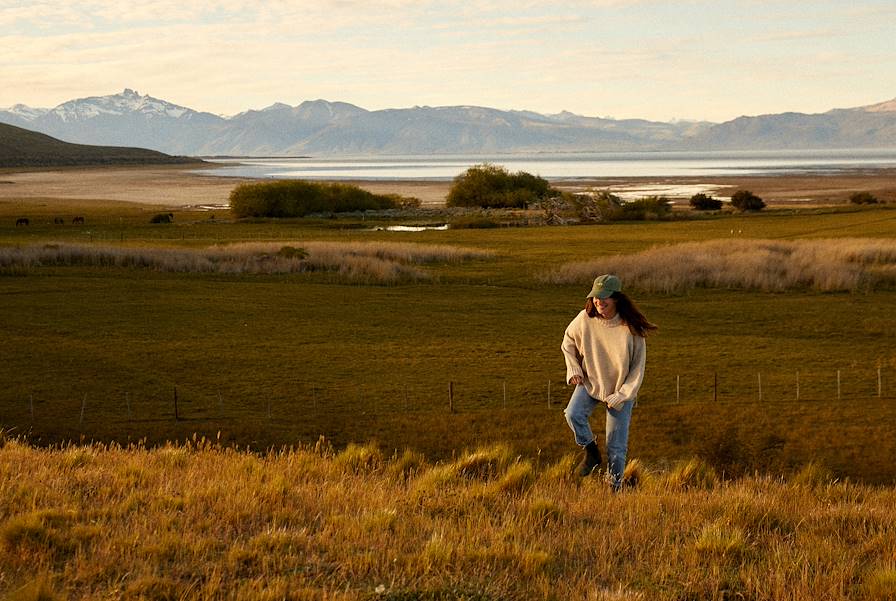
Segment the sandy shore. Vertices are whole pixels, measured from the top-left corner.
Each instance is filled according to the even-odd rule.
[[[194,174],[191,167],[177,166],[150,167],[94,168],[79,168],[0,173],[0,201],[21,201],[55,199],[100,201],[105,200],[157,205],[174,208],[205,205],[218,206],[226,204],[231,190],[240,183],[248,180]],[[692,194],[701,191],[720,196],[727,196],[739,189],[747,189],[761,197],[769,204],[837,204],[847,202],[850,194],[857,191],[869,191],[882,200],[892,203],[896,202],[896,169],[863,170],[858,169],[827,175],[811,175],[789,174],[758,176],[734,176],[671,178],[612,178],[555,180],[552,184],[563,190],[609,189],[629,198],[657,194],[667,195],[685,203]],[[443,206],[451,181],[377,181],[351,182],[375,193],[393,193],[419,198],[425,206]]]

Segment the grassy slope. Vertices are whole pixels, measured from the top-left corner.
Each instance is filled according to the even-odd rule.
[[[620,224],[612,226],[424,232],[399,239],[489,248],[499,253],[494,260],[431,268],[435,282],[393,287],[344,285],[323,276],[206,276],[75,268],[44,269],[30,275],[0,278],[0,330],[5,341],[0,362],[5,387],[0,393],[0,420],[45,442],[82,437],[111,440],[187,438],[194,432],[256,447],[314,441],[321,433],[339,445],[376,438],[387,448],[415,448],[436,459],[481,442],[507,440],[522,453],[557,458],[572,447],[560,410],[567,394],[559,342],[564,327],[579,308],[584,287],[544,287],[536,276],[562,262],[609,253],[631,252],[657,244],[740,235],[782,238],[809,236],[892,236],[896,212],[880,209],[840,213],[780,214],[677,223]],[[656,463],[699,452],[727,471],[786,469],[817,457],[841,474],[877,482],[896,479],[890,461],[894,444],[886,426],[893,415],[896,359],[888,332],[896,330],[896,294],[889,290],[860,295],[808,293],[764,294],[700,289],[681,296],[635,294],[646,313],[663,328],[649,343],[648,373],[632,434],[632,455]],[[175,226],[148,226],[145,212],[97,209],[86,214],[90,229],[42,225],[16,229],[4,218],[0,239],[8,244],[51,240],[124,242],[128,244],[206,245],[216,241],[269,239],[396,240],[395,234],[333,228],[348,222],[210,223],[201,215],[178,214]],[[457,414],[447,414],[447,382],[455,382]],[[886,399],[876,400],[876,367],[882,366]],[[713,371],[719,373],[720,403],[712,404]],[[794,404],[796,371],[800,373],[802,402]],[[836,399],[836,370],[841,369],[841,402]],[[758,402],[758,373],[763,377],[763,400]],[[174,421],[174,386],[181,420]],[[677,382],[683,403],[675,404]]]
[[[10,442],[0,449],[0,593],[11,593],[8,599],[149,599],[518,600],[627,600],[734,599],[816,601],[856,599],[885,600],[896,595],[894,490],[832,482],[817,470],[806,470],[791,482],[752,476],[720,486],[702,465],[680,466],[664,475],[645,474],[639,489],[613,496],[598,478],[579,483],[568,480],[570,462],[519,461],[508,447],[484,448],[435,466],[408,454],[385,460],[376,447],[352,447],[334,456],[325,450],[291,450],[262,457],[205,444],[154,449],[83,447],[41,450]]]
[[[195,159],[171,156],[160,152],[137,148],[99,146],[68,143],[40,133],[10,125],[0,123],[0,168],[21,167],[42,167],[100,165],[130,165],[165,164],[195,162]]]

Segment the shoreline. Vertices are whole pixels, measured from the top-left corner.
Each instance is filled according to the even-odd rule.
[[[167,166],[115,167],[69,167],[60,169],[4,170],[0,173],[0,202],[44,202],[54,200],[113,201],[174,208],[201,205],[226,205],[231,190],[240,183],[264,180],[193,173],[196,165],[172,165]],[[594,189],[607,189],[626,198],[666,195],[677,204],[686,204],[691,195],[700,191],[726,198],[739,189],[746,189],[763,198],[769,205],[798,206],[834,205],[848,203],[850,194],[863,191],[870,192],[883,202],[896,203],[896,168],[855,168],[829,173],[797,173],[752,175],[548,178],[552,185],[563,191],[573,192]],[[315,181],[350,183],[375,193],[400,195],[419,198],[423,206],[434,207],[443,206],[452,180],[323,179]]]

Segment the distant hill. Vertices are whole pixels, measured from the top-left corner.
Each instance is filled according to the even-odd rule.
[[[193,158],[167,155],[156,151],[137,148],[110,146],[98,146],[67,143],[47,135],[11,125],[0,123],[0,167],[45,167],[68,166],[174,164],[198,162]]]
[[[201,112],[125,88],[122,93],[71,100],[51,109],[30,107],[20,104],[0,111],[0,122],[27,128],[73,143],[144,147],[175,155],[212,156],[332,156],[394,154],[495,154],[529,152],[606,152],[668,150],[693,151],[714,150],[896,148],[896,99],[862,107],[833,110],[819,114],[788,113],[739,117],[724,123],[696,122],[657,122],[638,119],[621,120],[581,116],[566,112],[551,114],[473,106],[422,106],[371,111],[351,104],[321,100],[305,101],[295,107],[282,103],[228,117]]]
[[[709,128],[693,138],[691,142],[695,148],[702,150],[768,150],[844,148],[896,148],[896,100],[878,105],[854,109],[836,109],[820,114],[787,113],[738,118]]]

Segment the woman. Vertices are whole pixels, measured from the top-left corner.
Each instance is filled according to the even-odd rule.
[[[601,457],[588,420],[598,403],[606,404],[606,443],[609,475],[613,490],[618,491],[622,485],[622,478],[626,463],[629,424],[633,405],[643,379],[646,355],[645,336],[658,327],[651,324],[623,292],[620,280],[616,275],[605,274],[596,278],[591,291],[586,298],[585,306],[566,328],[562,348],[567,368],[567,382],[576,387],[564,412],[566,419],[575,436],[576,443],[584,448],[585,454],[577,469],[580,476],[587,476],[600,468]]]

